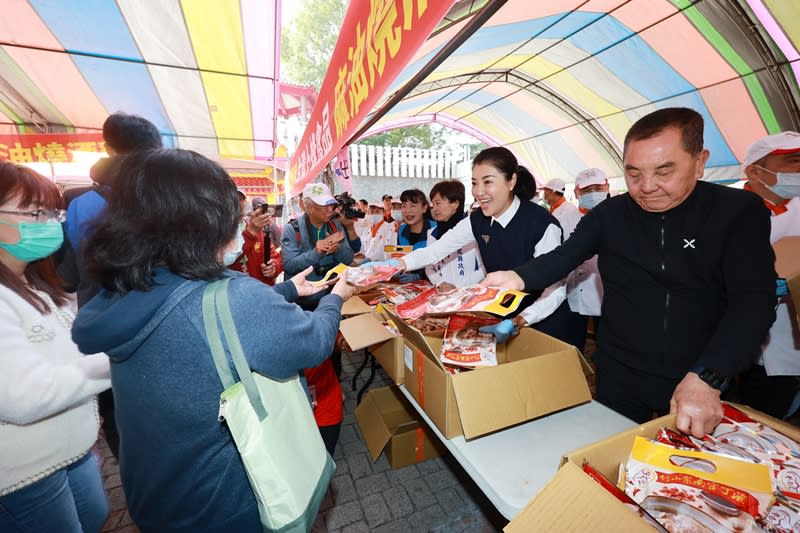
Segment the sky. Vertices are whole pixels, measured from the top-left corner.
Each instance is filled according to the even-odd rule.
[[[283,0],[281,3],[281,27],[287,26],[294,17],[302,2],[299,0]]]

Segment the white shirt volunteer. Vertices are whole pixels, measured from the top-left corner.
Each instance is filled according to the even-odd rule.
[[[388,258],[384,250],[385,245],[397,245],[397,223],[382,221],[376,226],[368,226],[360,235],[362,243],[361,251],[369,261],[382,261]]]
[[[772,376],[784,375],[791,376],[800,375],[800,350],[795,347],[800,346],[800,337],[792,307],[787,303],[790,296],[782,299],[776,310],[776,319],[771,328],[763,346],[763,351],[757,362],[765,367],[767,375]],[[786,204],[787,212],[771,216],[771,229],[770,242],[774,243],[784,237],[791,236],[800,236],[800,198],[793,198]]]

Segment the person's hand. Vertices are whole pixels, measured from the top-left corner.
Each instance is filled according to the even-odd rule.
[[[260,210],[255,210],[251,215],[246,228],[248,232],[255,236],[257,236],[266,226],[269,223],[271,216],[270,214],[261,212]]]
[[[510,337],[515,336],[519,333],[519,330],[512,319],[504,319],[504,320],[494,325],[480,327],[478,332],[485,333],[490,333],[494,335],[497,343],[506,343]]]
[[[490,273],[480,282],[480,286],[485,287],[497,287],[501,288],[521,291],[524,290],[524,282],[515,271],[496,271],[491,273]]]
[[[316,242],[315,248],[317,252],[321,255],[328,255],[331,245],[330,241],[327,239],[321,239]]]
[[[388,267],[395,268],[402,272],[406,271],[406,266],[402,259],[392,258],[387,260],[381,261],[367,262],[360,265],[362,267]]]
[[[353,286],[347,283],[347,274],[346,270],[340,273],[336,283],[332,288],[331,293],[339,296],[345,301],[352,297],[355,293],[356,288]]]
[[[338,219],[342,225],[346,230],[353,230],[355,225],[355,219],[352,219],[344,216],[340,216]]]
[[[701,438],[713,431],[722,419],[723,413],[722,404],[720,400],[720,391],[708,385],[695,373],[689,372],[677,386],[670,401],[670,413],[676,413],[676,427],[684,433],[692,435],[697,438]]]
[[[781,298],[789,295],[787,280],[784,278],[776,278],[776,297]]]
[[[275,259],[269,259],[266,264],[262,263],[260,267],[262,275],[266,278],[271,278],[275,277],[277,270],[277,265]]]
[[[309,267],[300,273],[292,277],[290,280],[294,285],[299,296],[309,296],[326,289],[324,285],[315,286],[305,278],[313,271],[313,267]]]

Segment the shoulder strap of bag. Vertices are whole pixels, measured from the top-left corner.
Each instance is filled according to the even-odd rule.
[[[250,368],[245,358],[231,313],[228,297],[228,285],[231,278],[226,278],[209,284],[204,291],[203,300],[203,314],[204,324],[217,371],[224,388],[226,389],[235,383],[223,346],[223,338],[227,343],[230,354],[240,381],[257,416],[261,421],[268,416]],[[222,327],[222,335],[217,325],[217,317]]]

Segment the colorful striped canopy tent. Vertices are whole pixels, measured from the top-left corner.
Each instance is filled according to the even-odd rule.
[[[470,133],[487,144],[508,146],[540,181],[556,177],[572,183],[576,174],[587,167],[599,167],[612,176],[620,176],[623,137],[635,119],[662,107],[683,106],[696,109],[706,118],[705,143],[711,154],[705,179],[730,182],[740,176],[740,162],[748,145],[762,135],[800,127],[798,80],[800,76],[800,2],[793,0],[511,0],[459,2],[384,95],[356,137],[414,124],[435,122]],[[482,16],[487,20],[422,80],[418,74],[464,34],[475,19]]]
[[[282,106],[278,98],[280,0],[3,0],[0,21],[0,133],[52,132],[89,132],[98,130],[109,113],[121,111],[146,117],[160,129],[167,145],[196,150],[203,154],[245,159],[272,159],[277,146],[276,117]]]

